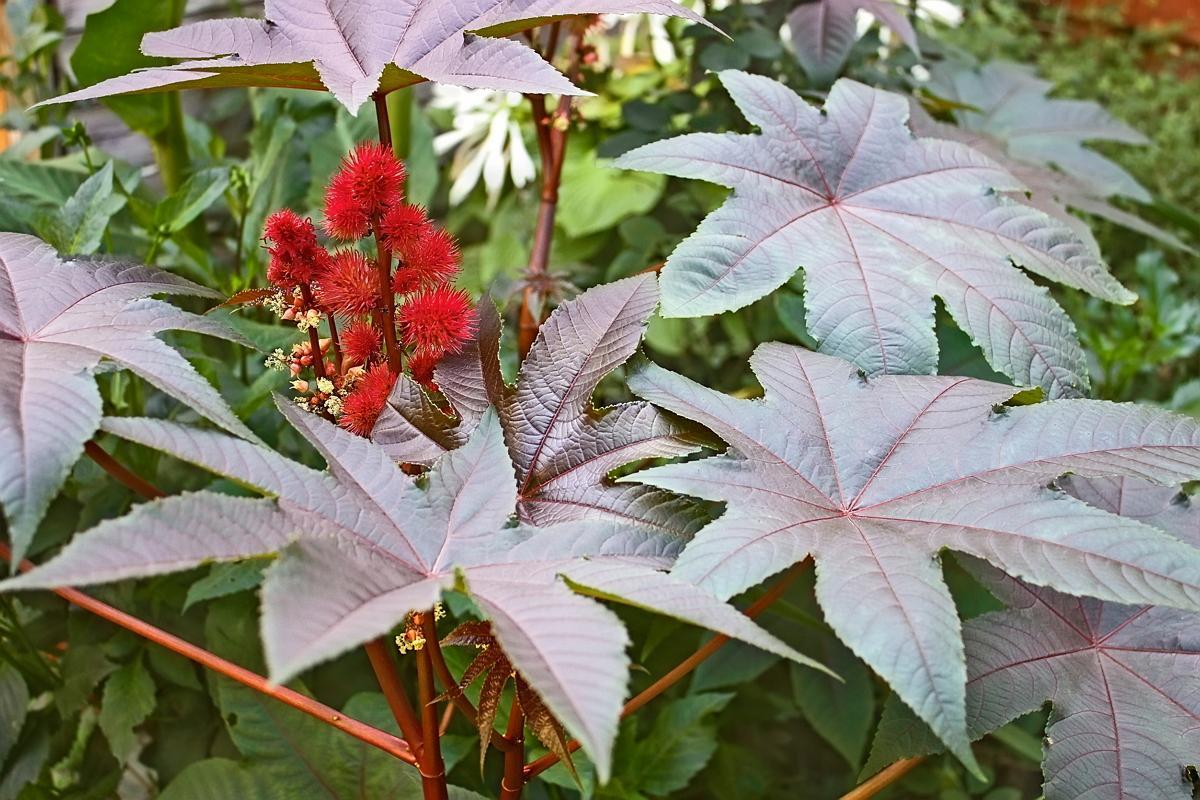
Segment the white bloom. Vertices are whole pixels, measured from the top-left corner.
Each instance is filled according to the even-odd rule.
[[[452,204],[461,203],[482,179],[491,207],[498,199],[508,175],[515,186],[524,187],[536,176],[535,166],[513,113],[525,102],[521,95],[437,84],[434,89],[430,107],[452,111],[453,117],[452,128],[434,138],[434,148],[437,155],[453,152],[450,174],[453,180],[449,197]]]

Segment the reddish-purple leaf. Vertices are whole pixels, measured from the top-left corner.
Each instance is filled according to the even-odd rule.
[[[462,419],[462,431],[447,430],[446,419],[413,384],[399,383],[372,437],[398,461],[427,461],[436,450],[464,439],[484,410],[495,403],[518,476],[518,504],[520,520],[540,525],[589,518],[604,518],[643,524],[687,538],[704,522],[696,505],[648,487],[615,484],[607,477],[612,470],[641,460],[685,455],[699,449],[691,429],[641,401],[596,409],[591,398],[600,380],[633,356],[659,299],[654,275],[643,275],[596,287],[559,307],[543,326],[512,388],[503,384],[498,359],[500,320],[491,301],[481,302],[479,334],[463,353],[446,359],[437,369],[437,383]]]
[[[183,60],[175,65],[143,69],[57,98],[49,102],[65,102],[123,94],[181,89],[255,86],[328,90],[353,112],[376,91],[390,91],[425,79],[469,87],[531,93],[582,93],[533,50],[515,39],[498,38],[548,18],[587,13],[654,13],[702,21],[694,12],[669,0],[345,0],[267,0],[264,20],[242,18],[207,20],[145,36],[141,49],[148,55]]]
[[[964,701],[966,674],[958,617],[941,575],[938,553],[946,548],[979,557],[1027,581],[1111,601],[1200,609],[1200,551],[1144,525],[1088,506],[1046,486],[1066,472],[1094,476],[1128,475],[1168,483],[1200,477],[1200,422],[1155,409],[1080,399],[1001,409],[1014,388],[965,378],[894,376],[865,379],[847,362],[788,346],[768,343],[757,350],[750,364],[766,392],[764,400],[738,400],[648,364],[629,383],[641,397],[711,428],[730,445],[724,456],[653,468],[628,479],[726,504],[726,514],[695,536],[671,573],[727,598],[810,556],[817,562],[817,597],[831,626],[964,761],[971,762]]]
[[[84,534],[45,566],[0,585],[9,590],[89,583],[187,569],[214,559],[229,560],[278,553],[262,586],[264,650],[273,679],[284,682],[304,669],[388,632],[410,613],[430,608],[447,588],[466,589],[487,616],[505,654],[555,715],[585,746],[605,775],[628,678],[627,635],[617,616],[589,596],[634,604],[735,637],[780,655],[818,667],[709,594],[664,573],[684,543],[674,532],[594,519],[542,527],[510,526],[517,504],[517,480],[495,411],[485,412],[467,443],[445,455],[418,481],[406,475],[381,447],[280,399],[280,411],[324,456],[330,473],[317,473],[250,442],[157,421],[113,420],[105,428],[213,470],[276,498],[275,502],[194,495],[155,503]]]
[[[907,16],[907,9],[892,0],[812,0],[799,4],[787,18],[796,56],[809,78],[819,84],[826,85],[838,76],[859,36],[857,16],[861,10],[875,17],[878,22],[893,32],[906,46],[919,53],[916,33]]]
[[[960,143],[914,138],[907,126],[909,102],[901,96],[842,79],[832,88],[823,113],[781,84],[764,77],[731,71],[720,74],[725,86],[760,135],[690,134],[637,148],[619,159],[622,166],[714,182],[734,189],[729,199],[674,251],[662,273],[663,307],[666,316],[697,316],[735,309],[761,298],[804,269],[807,324],[823,351],[851,360],[869,373],[932,373],[937,364],[933,297],[940,297],[962,329],[979,344],[992,366],[1023,384],[1043,386],[1052,396],[1079,394],[1088,385],[1087,366],[1070,320],[1056,302],[1013,262],[1042,277],[1082,289],[1109,301],[1132,302],[1134,296],[1119,285],[1088,245],[1057,220],[1006,195],[1023,187],[994,161]]]
[[[216,293],[173,275],[138,265],[101,260],[62,261],[52,248],[32,236],[0,233],[0,370],[13,379],[0,410],[0,493],[16,558],[21,557],[46,509],[101,420],[101,400],[92,375],[103,361],[128,369],[232,432],[253,437],[216,392],[182,356],[154,336],[165,330],[188,330],[238,340],[237,335],[220,323],[192,315],[159,301],[141,299],[154,294],[181,294],[214,297]]]
[[[1187,249],[1175,236],[1108,202],[1110,196],[1124,196],[1143,203],[1150,202],[1149,192],[1121,167],[1085,145],[1094,141],[1110,141],[1135,145],[1148,143],[1142,134],[1111,116],[1102,106],[1092,102],[1047,97],[1054,85],[1038,78],[1029,68],[1005,62],[990,62],[974,69],[945,64],[933,69],[932,91],[960,106],[953,112],[957,126],[938,122],[915,106],[911,127],[917,135],[958,141],[969,145],[1002,164],[1023,183],[1029,195],[1024,201],[1067,223],[1084,240],[1096,246],[1089,228],[1067,208],[1093,214],[1178,248]]]

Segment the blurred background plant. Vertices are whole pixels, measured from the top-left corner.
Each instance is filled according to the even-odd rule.
[[[102,105],[29,107],[66,90],[153,63],[136,49],[143,33],[206,15],[259,14],[257,4],[169,0],[6,0],[0,37],[0,86],[6,99],[0,157],[0,229],[40,233],[66,254],[135,257],[230,293],[265,285],[266,252],[259,237],[268,212],[286,206],[319,219],[322,191],[345,151],[376,134],[372,109],[352,116],[325,94],[255,89],[117,98]],[[1151,202],[1111,201],[1180,240],[1174,248],[1111,222],[1089,218],[1097,245],[1141,303],[1119,308],[1051,287],[1076,322],[1090,357],[1096,396],[1151,401],[1200,414],[1200,264],[1190,247],[1200,247],[1200,50],[1186,28],[1136,26],[1098,3],[921,0],[896,9],[917,35],[860,11],[839,72],[870,84],[916,95],[930,114],[946,122],[962,110],[928,83],[941,64],[1003,59],[1034,66],[1060,97],[1094,100],[1148,136],[1148,147],[1100,143],[1093,148],[1126,169],[1152,196]],[[347,788],[345,762],[370,763],[396,797],[420,788],[330,730],[311,725],[51,597],[0,598],[0,800],[232,797],[201,780],[197,762],[218,758],[239,798],[269,797],[282,786],[328,785],[338,797],[378,797],[374,789]],[[611,169],[608,160],[639,144],[690,131],[746,131],[745,122],[708,71],[735,68],[770,75],[819,100],[833,75],[808,75],[796,53],[793,0],[713,0],[704,11],[730,38],[703,27],[650,17],[593,19],[581,55],[581,84],[591,92],[564,123],[570,130],[549,270],[555,297],[656,267],[725,195],[715,186]],[[836,798],[856,783],[888,692],[826,629],[803,580],[763,618],[765,625],[840,670],[847,684],[830,683],[746,648],[729,646],[668,697],[622,726],[613,783],[597,788],[580,758],[584,798]],[[397,147],[409,166],[409,195],[463,243],[462,288],[506,300],[511,333],[534,231],[541,175],[534,111],[522,96],[423,85],[391,97]],[[253,608],[262,565],[237,565],[102,589],[99,596],[249,666],[259,662]],[[746,309],[710,319],[654,319],[646,342],[652,358],[715,388],[749,394],[758,391],[744,363],[756,344],[774,339],[812,345],[803,323],[802,284],[798,282]],[[947,757],[929,759],[890,790],[892,797],[1004,800],[1039,796],[1041,713],[1012,724],[980,745],[987,779],[980,782]],[[287,380],[241,349],[174,333],[178,345],[266,441],[298,456],[303,452],[267,406]],[[134,499],[83,460],[38,533],[31,555],[38,560],[79,530],[124,511]],[[364,719],[387,718],[361,655],[350,655],[313,671],[307,688]],[[659,619],[622,610],[640,648],[634,690],[691,650],[699,635]],[[120,372],[101,377],[107,411],[180,415],[170,401]],[[201,488],[197,474],[131,445],[106,441],[127,463],[168,491]],[[255,307],[215,310],[266,353],[291,344],[296,334]],[[943,372],[994,376],[968,339],[939,311]],[[445,743],[455,784],[485,787],[463,736],[452,727]],[[995,606],[990,597],[951,564],[947,569],[965,617]],[[528,789],[532,798],[575,797],[581,792],[560,766]],[[274,789],[240,784],[239,762],[269,766],[278,778]],[[299,750],[280,733],[294,726],[303,734]],[[601,389],[610,401],[624,398],[615,380]]]

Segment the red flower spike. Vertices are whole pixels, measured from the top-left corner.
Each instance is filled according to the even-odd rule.
[[[350,432],[363,437],[369,437],[380,414],[385,406],[397,376],[390,372],[386,364],[379,364],[370,369],[356,381],[353,388],[344,400],[339,425]]]
[[[268,269],[268,281],[281,288],[288,289],[311,282],[323,264],[324,249],[318,243],[315,228],[311,220],[300,216],[290,209],[285,208],[274,213],[266,220],[263,237],[271,257]]]
[[[380,351],[381,343],[381,335],[370,324],[357,320],[342,333],[341,338],[344,365],[351,367],[359,366],[368,362]]]
[[[324,309],[347,316],[359,316],[371,313],[380,306],[375,265],[362,254],[354,250],[342,250],[333,255],[329,268],[320,279],[316,294],[318,303]]]
[[[325,211],[325,227],[329,234],[342,240],[355,240],[365,237],[370,231],[371,225],[379,221],[387,210],[402,201],[402,188],[406,175],[404,167],[387,145],[366,143],[360,145],[344,160],[340,169],[332,178],[326,194]]]
[[[432,391],[436,391],[437,387],[434,381],[434,371],[442,356],[440,353],[419,351],[413,352],[408,361],[409,370],[414,379]]]
[[[474,308],[466,292],[443,286],[423,291],[410,297],[400,310],[398,315],[405,341],[422,353],[457,353],[473,333],[476,320]]]
[[[406,294],[421,289],[434,288],[440,284],[449,283],[458,274],[461,264],[461,258],[457,244],[453,237],[444,230],[430,228],[426,234],[415,240],[410,240],[396,251],[400,259],[400,265],[396,274],[394,287],[397,294]]]
[[[424,208],[415,205],[401,204],[389,208],[381,219],[380,232],[384,246],[394,252],[401,250],[406,244],[420,238],[433,229]]]

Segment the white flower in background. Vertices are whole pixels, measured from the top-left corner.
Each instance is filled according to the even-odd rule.
[[[527,185],[536,175],[534,163],[515,117],[515,113],[524,103],[522,95],[436,84],[430,106],[452,112],[452,129],[435,137],[433,144],[437,155],[453,152],[450,170],[452,182],[449,197],[451,204],[461,203],[482,180],[488,197],[489,207],[494,205],[504,187],[507,174],[518,189]]]

